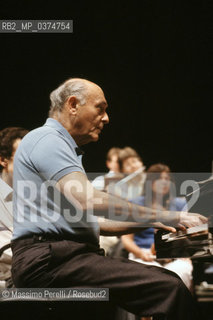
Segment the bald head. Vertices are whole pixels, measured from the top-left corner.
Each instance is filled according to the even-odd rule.
[[[105,124],[109,123],[108,113],[107,115],[106,109],[108,106],[102,89],[94,83],[85,79],[73,78],[66,81],[50,94],[51,104],[49,116],[60,122],[73,138],[79,146],[92,141],[97,141],[102,130]]]
[[[51,104],[49,112],[49,117],[53,116],[53,114],[57,112],[61,112],[65,103],[70,96],[74,96],[77,98],[80,105],[84,105],[89,94],[92,90],[95,87],[102,91],[101,88],[94,83],[85,79],[77,78],[70,78],[60,85],[58,88],[51,92],[50,96]]]

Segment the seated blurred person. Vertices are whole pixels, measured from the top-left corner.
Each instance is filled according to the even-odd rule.
[[[143,190],[144,181],[146,176],[144,172],[145,168],[142,160],[138,153],[134,149],[130,147],[124,147],[119,154],[118,161],[120,172],[126,176],[116,184],[114,193],[124,198],[129,200],[134,198],[142,194]]]
[[[115,167],[114,172],[118,173],[119,172],[123,174],[120,178],[116,181],[109,179],[109,183],[106,187],[105,190],[110,193],[121,197],[126,199],[130,199],[139,194],[141,194],[142,190],[143,183],[145,179],[145,175],[140,175],[143,173],[144,169],[143,163],[141,158],[137,152],[131,147],[124,147],[126,148],[120,149],[116,156],[112,153],[115,148],[110,149],[109,155],[110,155],[111,162],[107,164]],[[123,255],[123,247],[120,243],[116,246],[118,242],[118,237],[108,237],[100,236],[100,243],[101,247],[105,249],[106,254],[119,257]],[[99,217],[99,222],[104,223],[105,219]],[[136,175],[132,176],[133,173],[136,173]],[[117,161],[115,162],[116,157]],[[112,155],[114,158],[113,160]]]
[[[102,175],[95,178],[92,182],[93,187],[97,189],[102,191],[107,189],[105,184],[106,180],[106,178],[112,178],[114,177],[120,172],[119,167],[118,160],[118,156],[121,150],[120,148],[114,147],[108,151],[106,159],[106,165],[109,170],[109,171],[106,175]],[[100,245],[105,251],[107,255],[111,253],[113,247],[117,244],[118,240],[118,236],[107,236],[109,237],[104,236],[100,236],[99,239]],[[98,219],[99,223],[103,223],[107,220],[105,218],[101,218],[99,217]]]
[[[130,234],[122,236],[122,241],[125,248],[129,253],[129,259],[135,261],[142,263],[163,267],[176,273],[179,275],[188,288],[191,288],[192,280],[192,264],[190,259],[179,259],[165,260],[163,265],[156,261],[154,254],[155,253],[154,246],[154,228],[148,228],[135,234]],[[155,208],[160,210],[163,209],[174,211],[181,211],[186,206],[186,202],[185,198],[175,197],[172,195],[171,180],[171,175],[169,167],[163,164],[153,164],[147,171],[147,176],[144,188],[145,192],[145,196],[140,196],[132,200],[132,202],[140,205]]]
[[[114,147],[108,151],[106,161],[106,166],[109,170],[109,171],[106,175],[102,175],[95,178],[92,182],[93,187],[94,187],[99,190],[105,190],[105,178],[108,177],[112,177],[119,173],[120,171],[119,165],[118,162],[118,157],[121,150],[120,148]]]
[[[13,229],[12,199],[12,195],[13,189],[12,190],[13,180],[13,162],[15,153],[21,140],[28,131],[22,128],[18,127],[10,127],[4,129],[0,131],[0,249],[9,244],[11,240]],[[12,254],[11,249],[5,250],[0,258],[0,287],[4,288],[5,287],[10,286],[10,280],[11,274],[10,274]]]

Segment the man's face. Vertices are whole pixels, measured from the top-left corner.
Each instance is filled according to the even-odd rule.
[[[75,130],[74,136],[76,136],[78,144],[81,145],[93,141],[97,141],[101,132],[105,123],[106,124],[110,121],[106,112],[107,104],[104,94],[100,87],[94,84],[90,84],[88,87],[88,93],[86,97],[86,103],[83,105],[78,104],[76,108],[76,113],[75,117],[73,121]]]

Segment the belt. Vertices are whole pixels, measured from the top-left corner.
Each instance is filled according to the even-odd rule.
[[[29,237],[19,238],[11,241],[11,247],[14,248],[17,244],[18,246],[20,245],[22,246],[30,244],[46,242],[66,241],[72,241],[77,243],[81,243],[72,239],[66,239],[59,237],[52,237],[48,235],[33,235]],[[100,255],[104,256],[105,254],[105,252],[103,248],[100,248],[100,247],[90,243],[85,242],[81,242],[84,244],[92,251],[93,251]]]
[[[12,245],[17,243],[30,244],[40,242],[48,242],[61,241],[66,240],[71,241],[71,239],[66,239],[59,237],[55,236],[55,237],[47,235],[33,235],[31,236],[25,237],[16,239],[11,241],[11,243]]]

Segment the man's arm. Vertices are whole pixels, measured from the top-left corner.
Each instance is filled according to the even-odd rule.
[[[130,222],[111,220],[99,217],[98,220],[99,225],[100,229],[100,235],[107,236],[116,236],[127,235],[138,232],[139,230],[141,231],[147,229],[147,227],[144,227],[144,223]],[[176,232],[176,228],[169,226],[167,226],[159,222],[155,222],[157,223],[153,223],[153,227],[157,228],[158,229],[162,229],[166,230],[170,232]]]
[[[80,172],[74,172],[64,176],[57,182],[56,186],[66,197],[71,203],[84,212],[93,211],[93,214],[97,216],[101,216],[111,220],[124,221],[130,223],[137,223],[137,225],[122,225],[121,228],[121,232],[129,233],[128,230],[134,232],[132,228],[135,227],[146,227],[165,228],[165,225],[175,226],[190,227],[205,223],[208,219],[198,214],[189,214],[185,212],[167,211],[160,211],[134,204],[115,196],[95,189],[91,184],[87,178],[86,175]],[[112,222],[109,228],[113,229]],[[126,231],[123,229],[125,226]]]
[[[105,236],[120,236],[124,234],[134,233],[138,231],[140,227],[140,230],[145,229],[141,223],[130,222],[126,222],[111,220],[103,218],[98,218],[98,221],[100,229],[100,235]],[[170,230],[171,232],[174,230]]]

